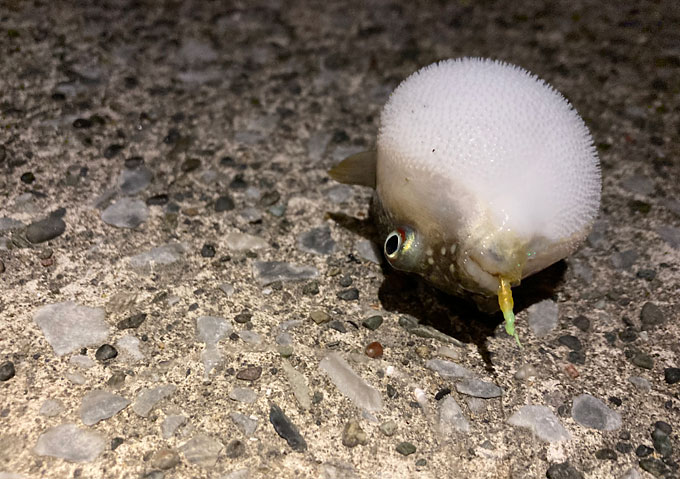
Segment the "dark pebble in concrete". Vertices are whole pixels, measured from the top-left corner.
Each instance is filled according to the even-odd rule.
[[[66,226],[65,222],[61,218],[54,215],[52,215],[42,220],[40,220],[29,225],[26,230],[26,237],[31,243],[36,244],[48,241],[57,237],[64,233]]]
[[[319,288],[319,284],[318,281],[314,280],[304,285],[302,292],[306,295],[308,296],[312,296],[316,295],[320,292]]]
[[[635,454],[639,457],[644,457],[649,456],[653,451],[654,453],[654,449],[645,445],[639,445],[635,450]]]
[[[646,302],[643,306],[640,313],[641,327],[642,331],[650,330],[664,322],[664,318],[663,314],[658,306],[650,302]]]
[[[434,399],[438,401],[445,397],[447,395],[451,393],[451,389],[447,388],[442,388],[444,389],[441,389],[435,394]]]
[[[125,168],[130,169],[135,169],[140,167],[144,162],[144,161],[143,157],[139,156],[133,156],[124,160],[124,164]]]
[[[398,396],[398,392],[396,388],[392,385],[391,384],[387,384],[386,388],[387,396],[392,399],[396,398]]]
[[[23,183],[27,184],[31,184],[35,181],[35,177],[33,173],[31,172],[26,172],[21,175],[20,179]]]
[[[83,129],[90,128],[92,125],[92,121],[89,119],[83,118],[79,118],[75,120],[74,121],[72,125],[72,126],[77,129]]]
[[[615,446],[616,451],[617,451],[622,454],[627,454],[633,451],[633,447],[630,443],[622,442],[617,442]]]
[[[139,313],[134,315],[120,321],[116,325],[119,330],[130,329],[135,329],[139,327],[143,323],[147,316],[147,313]]]
[[[671,457],[672,453],[672,446],[670,438],[668,434],[658,427],[654,429],[651,436],[653,441],[654,449],[663,457]]]
[[[15,368],[13,362],[7,361],[0,365],[0,381],[7,381],[15,376]]]
[[[214,207],[216,212],[230,211],[235,208],[235,204],[233,199],[228,195],[223,195],[218,198],[215,203]]]
[[[638,367],[651,370],[654,365],[654,360],[648,355],[644,353],[638,353],[632,358],[631,362]]]
[[[95,354],[95,358],[100,361],[106,361],[115,358],[118,354],[116,348],[109,344],[104,344],[98,348]]]
[[[650,281],[654,280],[656,276],[656,272],[654,270],[648,269],[640,269],[636,274],[637,277],[645,280]]]
[[[670,368],[665,368],[664,372],[664,376],[665,380],[668,384],[675,384],[680,382],[680,368],[672,367],[668,367]]]
[[[280,194],[275,190],[271,190],[273,191],[268,191],[264,193],[264,194],[260,200],[260,204],[265,207],[273,205],[278,202],[280,198]]]
[[[669,437],[672,433],[672,427],[669,423],[660,420],[655,422],[654,425],[655,430],[658,430]]]
[[[120,437],[116,437],[111,440],[111,450],[114,450],[118,447],[124,443],[124,439]]]
[[[585,364],[586,356],[584,352],[582,351],[570,351],[567,356],[567,360],[571,363],[577,365],[583,365]]]
[[[582,315],[580,316],[576,316],[574,319],[574,326],[575,326],[579,329],[584,332],[588,331],[590,328],[590,320],[584,316]]]
[[[609,448],[604,448],[599,450],[595,452],[595,457],[600,460],[609,460],[616,461],[617,459],[617,455],[615,451]]]
[[[339,320],[336,319],[329,322],[328,326],[332,329],[333,329],[341,333],[346,333],[347,331],[346,327],[345,327],[344,323]]]
[[[166,144],[174,144],[179,140],[181,135],[180,134],[178,130],[174,128],[170,128],[166,136],[164,137],[163,142]]]
[[[248,184],[245,180],[242,174],[239,174],[235,175],[231,182],[229,186],[230,189],[242,190],[247,188]]]
[[[250,321],[252,317],[252,313],[245,311],[240,313],[234,317],[234,321],[240,324],[242,324],[246,323]]]
[[[110,159],[112,158],[122,151],[124,147],[122,145],[118,144],[111,144],[104,149],[103,155],[105,158]]]
[[[619,332],[618,336],[621,341],[625,343],[628,343],[633,342],[638,338],[638,334],[634,329],[629,327],[620,332]]]
[[[582,345],[579,339],[572,335],[564,335],[558,338],[559,343],[567,347],[573,351],[579,351],[582,349]]]
[[[106,382],[107,386],[112,388],[116,388],[120,387],[124,385],[126,376],[123,371],[117,371],[112,374],[110,378]]]
[[[158,194],[147,198],[146,203],[149,206],[158,206],[167,204],[169,200],[169,198],[167,194]]]
[[[237,458],[241,456],[245,453],[245,445],[242,441],[238,439],[234,439],[228,443],[225,449],[225,455],[229,458]]]
[[[655,458],[644,458],[639,461],[639,467],[656,477],[663,477],[671,472],[669,468],[660,460]]]
[[[549,479],[583,479],[584,477],[582,473],[569,464],[569,462],[563,462],[565,463],[552,464],[546,472],[546,477]]]
[[[337,297],[340,299],[348,301],[358,300],[359,298],[359,293],[358,289],[354,288],[349,288],[351,289],[344,290],[337,293]]]
[[[207,244],[204,244],[201,250],[201,256],[207,258],[212,258],[215,256],[216,252],[214,245],[205,243]]]
[[[343,287],[348,287],[352,285],[353,281],[350,275],[344,275],[340,277],[339,284]]]
[[[187,173],[195,170],[199,168],[201,164],[200,160],[196,158],[189,158],[182,163],[181,168],[182,171]]]
[[[0,262],[0,273],[4,273],[5,271],[5,265],[3,261],[1,259]]]
[[[376,315],[374,315],[362,321],[362,325],[368,329],[372,331],[375,331],[383,322],[383,320],[382,316]]]
[[[307,445],[304,439],[300,434],[296,427],[276,404],[272,404],[270,410],[269,419],[278,435],[287,441],[288,445],[294,450],[300,452],[307,450]]]
[[[260,378],[262,371],[262,367],[258,366],[251,366],[240,370],[237,374],[237,379],[248,381],[254,381]]]
[[[396,448],[396,451],[405,456],[407,456],[416,452],[416,446],[409,442],[406,441],[399,443]]]

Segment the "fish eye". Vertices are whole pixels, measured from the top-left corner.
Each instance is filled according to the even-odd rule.
[[[394,259],[399,251],[401,247],[402,243],[402,235],[397,231],[392,231],[387,237],[384,244],[384,251],[386,256],[390,259]]]

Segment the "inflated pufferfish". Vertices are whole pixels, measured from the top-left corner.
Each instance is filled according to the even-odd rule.
[[[440,289],[454,295],[472,297],[482,310],[502,309],[508,333],[516,337],[511,289],[522,279],[571,254],[585,238],[599,209],[601,185],[599,162],[588,128],[567,100],[547,83],[520,67],[489,59],[465,58],[434,63],[412,74],[393,91],[381,114],[377,150],[350,156],[329,172],[339,182],[375,187],[372,209],[384,238],[384,255],[394,268],[418,274]]]

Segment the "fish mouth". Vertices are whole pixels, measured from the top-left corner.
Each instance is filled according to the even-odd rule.
[[[462,269],[465,273],[467,277],[467,281],[463,281],[463,286],[468,290],[472,292],[479,293],[489,296],[496,295],[500,286],[497,272],[490,272],[484,268],[484,265],[477,260],[474,256],[467,256],[462,261]]]
[[[498,294],[500,283],[500,278],[507,279],[513,286],[518,285],[523,276],[523,271],[525,264],[525,259],[524,248],[517,246],[508,249],[486,248],[478,248],[468,252],[463,261],[463,267],[469,278],[475,282],[484,293],[490,296]]]

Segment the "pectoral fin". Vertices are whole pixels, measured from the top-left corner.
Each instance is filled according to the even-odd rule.
[[[376,185],[376,169],[377,151],[366,151],[349,156],[337,165],[332,168],[328,173],[333,179],[341,183],[367,186],[375,189]]]

